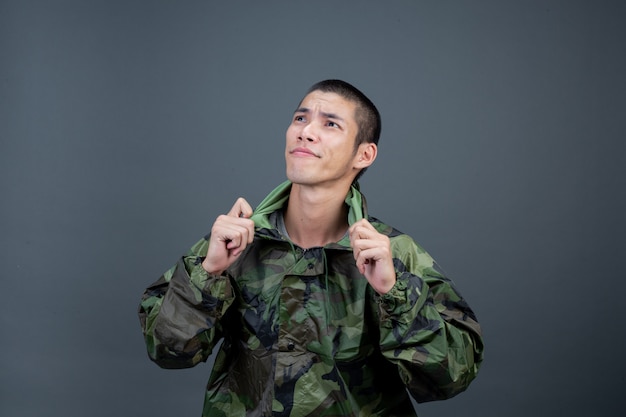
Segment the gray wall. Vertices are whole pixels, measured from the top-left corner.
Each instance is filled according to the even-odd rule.
[[[142,291],[209,229],[213,219],[242,195],[254,205],[284,177],[282,140],[293,109],[309,84],[328,77],[344,78],[364,90],[378,106],[384,120],[379,159],[361,181],[373,214],[412,235],[438,260],[476,310],[486,337],[486,362],[471,389],[449,401],[418,406],[420,417],[462,415],[487,417],[611,415],[623,402],[625,383],[624,283],[625,187],[626,7],[622,1],[248,1],[0,1],[0,75],[1,297],[0,416],[199,416],[209,364],[182,371],[162,371],[147,359],[136,312]]]

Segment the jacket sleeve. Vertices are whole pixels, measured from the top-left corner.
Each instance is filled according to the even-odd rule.
[[[392,243],[397,280],[391,291],[382,296],[376,296],[380,321],[380,344],[383,355],[396,365],[402,379],[415,400],[421,402],[445,399],[464,391],[476,376],[483,358],[483,343],[480,326],[472,310],[455,288],[453,283],[437,270],[433,259],[407,235]]]
[[[208,239],[203,239],[193,246],[189,253],[181,258],[173,267],[145,290],[139,309],[139,316],[149,357],[160,366],[164,368],[188,368],[206,360],[222,335],[221,320],[234,298],[229,278],[225,276],[212,276],[205,271],[201,264],[208,247]]]

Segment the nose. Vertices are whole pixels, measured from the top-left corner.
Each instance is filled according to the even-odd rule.
[[[300,134],[298,138],[301,140],[305,140],[310,142],[314,142],[318,140],[318,130],[315,126],[315,125],[316,124],[311,122],[304,125],[301,130]]]

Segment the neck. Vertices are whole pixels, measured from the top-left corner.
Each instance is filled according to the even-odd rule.
[[[347,189],[342,192],[335,190],[324,190],[307,188],[293,183],[285,215],[285,226],[290,237],[295,244],[304,248],[319,247],[330,243],[339,241],[345,234],[348,228],[348,222],[347,218],[348,208],[345,203],[345,197],[348,191]]]

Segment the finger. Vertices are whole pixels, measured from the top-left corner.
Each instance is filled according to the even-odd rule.
[[[246,221],[243,223],[236,223],[231,224],[224,235],[227,239],[226,247],[230,250],[240,248],[238,249],[243,250],[247,245],[253,241],[254,235],[254,223],[247,219],[241,219]]]
[[[357,267],[361,273],[365,273],[364,272],[365,265],[370,262],[365,255],[364,257],[364,250],[368,250],[365,244],[363,243],[368,241],[363,239],[359,239],[354,242],[352,246],[353,250],[353,254]]]
[[[361,274],[365,274],[365,271],[366,265],[370,264],[370,257],[367,250],[360,250],[355,256],[356,265],[358,269]]]
[[[370,239],[374,237],[379,234],[377,230],[368,222],[365,220],[361,220],[350,227],[349,233],[352,239]]]
[[[250,218],[253,214],[253,210],[249,203],[245,199],[240,197],[236,201],[229,212],[227,216],[236,217]]]
[[[370,222],[365,219],[362,219],[352,224],[350,228],[351,230],[354,229],[362,228],[374,231],[375,229],[371,224]]]
[[[352,242],[352,246],[355,259],[360,260],[365,264],[367,264],[371,261],[377,261],[382,259],[391,258],[391,253],[388,240],[379,238],[380,239],[356,239]]]
[[[241,241],[245,242],[249,244],[253,241],[255,233],[255,225],[253,221],[245,218],[231,217],[227,215],[221,215],[215,225],[212,233],[219,237],[223,241],[235,241],[237,246],[241,244]]]
[[[379,260],[383,259],[386,253],[383,248],[379,247],[371,247],[362,249],[359,253],[359,257],[363,260],[364,265],[370,263],[370,261],[375,262],[379,261]]]
[[[353,248],[357,246],[361,249],[365,246],[374,245],[378,237],[376,233],[361,228],[357,228],[349,235],[351,244]]]
[[[212,238],[228,243],[232,241],[238,241],[238,236],[243,233],[247,233],[248,229],[243,225],[238,224],[237,222],[243,220],[250,221],[247,219],[242,219],[230,217],[227,215],[219,215],[213,226],[211,233]]]
[[[242,213],[242,217],[237,219],[237,225],[245,229],[245,233],[243,233],[245,236],[245,242],[250,243],[253,241],[255,233],[255,225],[254,221],[250,220],[249,218],[252,214],[252,210],[250,207],[250,211]]]

